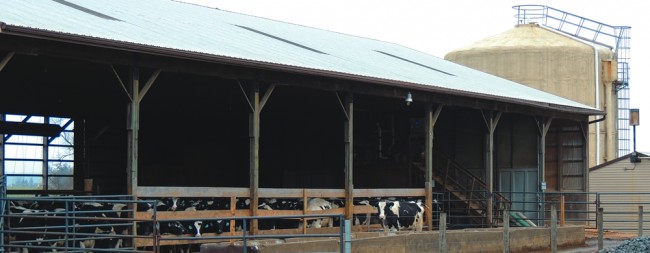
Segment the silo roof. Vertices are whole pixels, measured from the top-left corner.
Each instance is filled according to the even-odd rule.
[[[0,33],[51,39],[97,46],[157,53],[183,57],[250,66],[260,66],[271,69],[301,73],[307,73],[440,93],[482,98],[567,112],[592,115],[603,113],[592,107],[456,64],[422,52],[392,43],[231,12],[168,0],[113,0],[109,1],[91,0],[38,0],[26,2],[22,0],[4,0],[0,12]]]
[[[551,48],[555,47],[576,48],[581,48],[587,50],[593,50],[593,46],[597,47],[599,51],[608,53],[614,55],[610,48],[600,45],[575,37],[570,36],[550,29],[535,23],[529,24],[518,24],[513,28],[489,37],[451,51],[448,55],[454,54],[456,52],[468,51],[481,52],[481,50],[492,50],[496,48]]]

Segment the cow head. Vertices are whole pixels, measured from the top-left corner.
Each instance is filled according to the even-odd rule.
[[[178,209],[178,204],[179,198],[175,197],[171,199],[171,211],[176,211],[177,207]]]
[[[385,209],[387,202],[385,201],[380,201],[377,203],[377,207],[379,211],[379,217],[381,220],[385,220],[386,218]]]
[[[203,226],[203,222],[201,221],[194,221],[193,226],[193,228],[190,228],[190,231],[194,230],[195,232],[195,237],[201,237],[201,227]]]

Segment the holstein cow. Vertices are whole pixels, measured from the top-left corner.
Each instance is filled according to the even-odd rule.
[[[378,201],[379,217],[384,225],[384,227],[389,229],[399,231],[400,229],[404,229],[414,227],[416,231],[422,231],[423,221],[423,215],[424,209],[422,206],[421,202],[390,201]]]
[[[307,211],[308,210],[312,211],[323,210],[327,210],[337,208],[339,208],[339,206],[321,198],[313,198],[308,201]],[[328,218],[317,219],[312,222],[309,226],[310,227],[316,228],[320,228],[324,226],[333,227],[333,219],[330,217],[326,217]]]

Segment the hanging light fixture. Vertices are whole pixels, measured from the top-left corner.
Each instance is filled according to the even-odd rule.
[[[408,106],[409,106],[412,101],[413,103],[412,95],[409,91],[405,99],[407,107]]]

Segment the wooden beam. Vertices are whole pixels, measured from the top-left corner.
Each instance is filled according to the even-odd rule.
[[[250,149],[249,157],[250,161],[250,185],[249,183],[251,202],[250,207],[252,216],[257,216],[257,213],[259,201],[259,146],[260,122],[260,114],[261,110],[260,103],[260,96],[259,83],[254,83],[251,89],[250,99],[253,110],[249,115],[249,127]],[[258,229],[258,224],[257,220],[251,220],[251,226],[250,230],[252,234],[256,234]]]
[[[397,189],[391,188],[390,190],[382,189],[354,189],[354,196],[360,198],[383,197],[421,197],[425,196],[425,190],[421,188],[415,188]]]
[[[2,71],[7,64],[15,54],[15,52],[14,51],[10,51],[10,52],[6,54],[0,62],[0,72]]]
[[[125,93],[129,99],[129,101],[132,101],[133,99],[130,93],[123,82],[119,75],[112,64],[110,64],[111,69],[112,71],[116,77],[118,81],[118,82]]]
[[[335,94],[343,112],[346,120],[349,120],[349,116],[346,110],[346,108],[342,101],[338,92],[339,91],[335,91]]]
[[[265,93],[260,103],[260,110],[263,110],[264,107],[270,97],[270,96],[274,90],[276,86],[276,84],[271,84],[268,89]]]
[[[234,196],[242,198],[250,198],[250,193],[249,188],[223,187],[166,187],[144,186],[138,187],[137,195],[140,197],[152,198],[173,197],[229,197]]]
[[[137,194],[139,197],[148,198],[177,197],[229,197],[234,196],[240,198],[250,198],[250,192],[249,188],[238,187],[170,187],[148,186],[139,186]],[[305,196],[309,198],[345,198],[346,193],[344,189],[309,189],[295,188],[291,189],[281,188],[258,188],[259,198],[294,198],[299,199]],[[353,196],[361,198],[382,197],[423,197],[425,194],[425,190],[421,188],[391,188],[390,191],[383,189],[353,189]]]
[[[31,123],[27,122],[18,122],[4,121],[0,121],[0,134],[17,135],[43,136],[46,137],[58,137],[63,129],[60,125],[56,124]],[[1,135],[0,139],[4,139]]]
[[[145,84],[145,85],[142,90],[139,97],[138,98],[140,103],[144,97],[155,81],[161,72],[161,69],[158,69],[153,72],[153,73],[149,78]]]
[[[345,170],[345,185],[346,199],[345,203],[349,203],[353,203],[354,194],[353,177],[353,129],[354,131],[353,122],[354,119],[353,114],[353,93],[347,92],[345,99],[345,111],[348,116],[344,123],[344,148],[345,152],[344,156],[345,164],[344,166]],[[353,218],[353,205],[347,204],[345,212],[345,219],[352,220]]]

